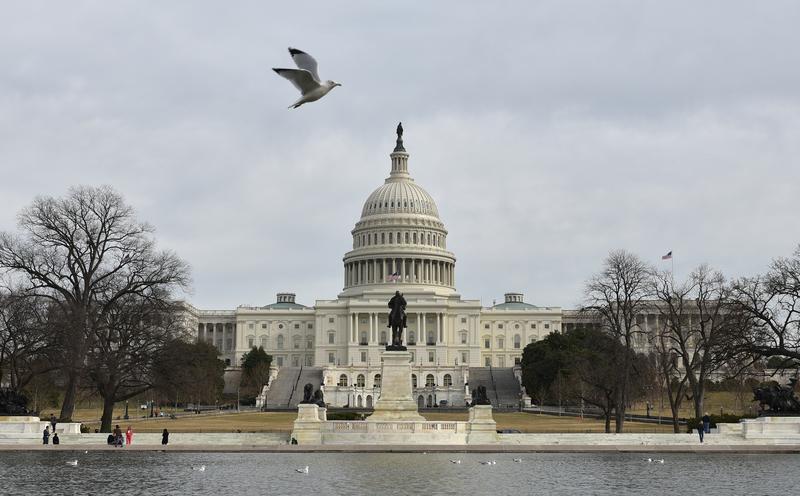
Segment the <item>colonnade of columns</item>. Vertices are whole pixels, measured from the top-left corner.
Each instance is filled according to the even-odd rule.
[[[204,341],[209,342],[217,347],[221,351],[231,351],[235,349],[236,343],[235,323],[198,323],[198,341]]]
[[[407,314],[408,327],[403,333],[403,345],[434,345],[445,344],[445,314],[441,312],[416,312]],[[378,312],[354,312],[349,314],[348,329],[349,343],[353,345],[362,344],[382,344],[391,340],[391,329],[387,327],[388,313]],[[427,327],[427,321],[433,315],[433,329],[429,340],[429,333]],[[362,328],[359,320],[367,316],[367,324]],[[410,332],[414,332],[414,342],[409,341]],[[385,333],[386,340],[382,339],[382,333]],[[382,315],[386,318],[381,320]]]
[[[439,260],[412,258],[376,258],[345,263],[345,287],[367,284],[386,284],[395,282],[429,284],[433,284],[454,287],[454,263]],[[394,277],[389,277],[396,273],[396,282]]]

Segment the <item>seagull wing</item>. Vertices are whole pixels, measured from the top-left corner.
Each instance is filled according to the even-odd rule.
[[[317,70],[318,65],[316,60],[308,54],[300,50],[290,47],[289,46],[288,50],[298,68],[310,72],[316,82],[321,82]]]
[[[304,95],[320,87],[320,85],[308,70],[298,69],[272,68],[276,73],[288,80]]]

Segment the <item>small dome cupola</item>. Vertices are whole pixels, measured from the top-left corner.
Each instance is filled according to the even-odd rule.
[[[524,301],[524,295],[521,293],[505,293],[505,303],[523,303]]]
[[[294,304],[295,303],[296,295],[295,293],[277,293],[277,298],[276,302],[279,303],[290,303]]]

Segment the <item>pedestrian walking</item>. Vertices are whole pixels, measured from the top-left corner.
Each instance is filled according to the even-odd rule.
[[[49,443],[50,433],[49,426],[46,426],[43,432],[43,443],[44,445],[48,445]]]
[[[132,443],[133,435],[133,431],[131,426],[129,425],[126,431],[125,437],[126,439],[126,445],[131,445]]]
[[[52,432],[55,433],[56,429],[57,420],[54,414],[51,414],[50,418],[49,420],[52,428]]]
[[[169,433],[167,429],[165,428],[162,433],[162,439],[161,444],[165,446],[168,444],[169,440]]]
[[[709,415],[706,411],[704,415],[702,418],[703,429],[705,433],[710,433],[710,426],[711,420]]]
[[[114,445],[118,447],[122,447],[123,445],[123,437],[121,429],[119,425],[117,424],[113,432],[114,436]]]
[[[54,445],[58,445],[60,444],[60,440],[57,433],[55,432],[53,433],[52,444]]]
[[[699,425],[697,429],[698,435],[699,433],[700,442],[703,443],[704,441],[704,429],[702,425]]]

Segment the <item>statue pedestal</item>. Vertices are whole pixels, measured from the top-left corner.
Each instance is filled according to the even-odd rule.
[[[487,444],[496,443],[498,439],[496,428],[496,423],[492,417],[492,405],[477,405],[469,409],[468,422],[470,429],[467,439],[467,444]]]
[[[326,409],[322,409],[314,404],[298,404],[298,415],[294,423],[293,430],[291,436],[296,440],[298,444],[312,444],[317,445],[322,444],[322,430],[323,422],[320,418],[320,409],[325,417]]]
[[[380,396],[375,403],[374,412],[366,421],[426,421],[418,412],[417,405],[412,396],[411,371],[411,354],[407,351],[384,351],[382,355],[381,388]]]

